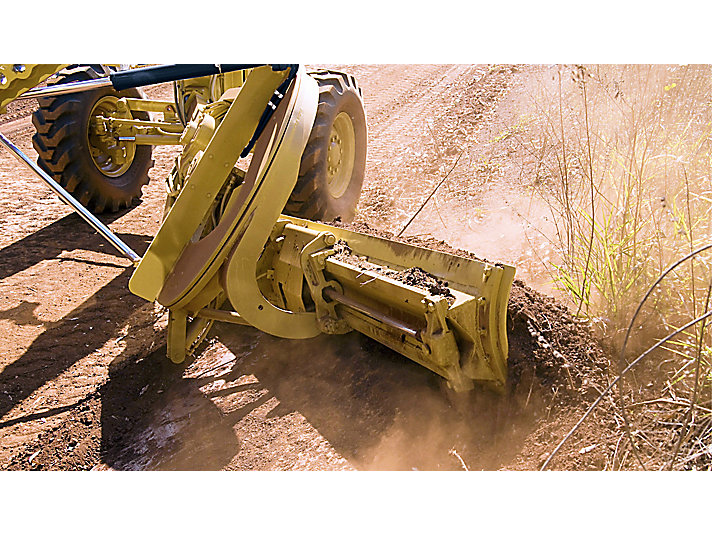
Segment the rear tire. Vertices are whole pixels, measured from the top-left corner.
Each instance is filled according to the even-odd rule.
[[[130,207],[142,194],[141,188],[149,182],[148,171],[153,165],[151,146],[136,146],[130,150],[125,163],[114,163],[110,156],[91,144],[89,125],[92,114],[105,113],[119,97],[142,98],[142,94],[135,89],[117,92],[109,87],[95,90],[38,99],[39,109],[33,113],[32,120],[36,132],[32,139],[34,147],[38,154],[38,165],[77,199],[83,205],[94,213],[113,212]],[[60,72],[56,80],[49,81],[48,85],[100,78],[97,66],[74,66]],[[149,120],[148,113],[134,112],[133,119]]]
[[[316,118],[302,158],[297,182],[284,210],[286,214],[308,219],[329,221],[338,217],[345,221],[350,221],[354,218],[362,187],[365,171],[367,136],[366,121],[361,92],[353,76],[339,72],[327,70],[309,73],[319,84],[319,100]]]

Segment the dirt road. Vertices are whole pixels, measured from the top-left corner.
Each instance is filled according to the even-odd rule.
[[[357,334],[296,342],[276,339],[245,327],[217,326],[190,366],[178,367],[165,360],[165,312],[128,292],[129,262],[119,256],[5,151],[0,151],[0,340],[0,469],[440,469],[536,469],[545,454],[573,421],[578,409],[557,413],[550,391],[530,377],[524,392],[506,400],[477,392],[463,411],[452,406],[441,390],[441,381],[423,368]],[[524,73],[512,66],[462,65],[350,65],[338,66],[356,75],[364,93],[369,132],[367,174],[357,220],[383,230],[399,233],[445,175],[448,181],[405,230],[404,235],[430,235],[494,260],[515,262],[525,254],[520,237],[508,243],[502,233],[516,234],[517,219],[507,210],[488,210],[488,202],[510,187],[487,140],[496,136],[499,101]],[[161,147],[154,150],[155,165],[140,205],[129,211],[101,218],[139,253],[143,253],[159,225],[165,196],[163,180],[172,166],[176,148]],[[0,127],[29,156],[36,157],[31,144],[33,130],[24,107]],[[602,468],[605,457],[592,452],[559,465],[579,468]],[[536,282],[536,266],[523,263],[524,281]],[[170,87],[156,87],[148,95],[170,98]],[[586,446],[585,434],[569,447],[571,451]]]

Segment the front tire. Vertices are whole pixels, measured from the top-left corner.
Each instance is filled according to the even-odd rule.
[[[38,98],[39,109],[33,113],[32,120],[36,132],[32,139],[34,147],[38,154],[38,165],[68,191],[83,205],[94,213],[113,212],[130,207],[142,194],[142,187],[149,182],[148,170],[153,166],[152,147],[127,145],[124,161],[115,161],[104,149],[90,130],[91,116],[107,115],[116,110],[115,103],[121,97],[142,98],[141,93],[136,88],[116,93],[111,87],[94,90],[52,97]],[[94,66],[77,66],[62,71],[47,85],[95,79],[101,77]],[[136,112],[131,117],[141,120],[149,120],[148,113]]]

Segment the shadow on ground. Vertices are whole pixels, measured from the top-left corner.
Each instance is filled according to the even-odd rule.
[[[448,393],[441,379],[419,365],[357,333],[340,336],[323,336],[310,340],[281,340],[245,327],[219,325],[215,330],[219,340],[237,356],[237,364],[219,378],[227,383],[244,375],[254,375],[259,382],[258,387],[264,388],[280,402],[266,417],[276,418],[294,412],[301,414],[331,445],[357,469],[404,470],[462,469],[462,458],[471,469],[495,469],[511,460],[521,448],[533,422],[533,404],[523,410],[524,400],[520,394],[504,397],[482,391],[459,396]],[[255,348],[247,354],[240,354],[246,343]]]
[[[511,460],[519,452],[533,420],[532,409],[517,395],[505,399],[481,391],[464,399],[445,394],[442,380],[425,369],[361,335],[327,336],[301,341],[278,339],[246,327],[219,324],[212,333],[228,350],[231,363],[216,373],[192,375],[165,359],[165,346],[148,353],[134,335],[153,326],[152,307],[126,289],[131,272],[128,268],[58,322],[44,324],[47,329],[35,339],[24,354],[0,373],[0,386],[8,393],[0,398],[0,417],[7,414],[15,405],[120,334],[118,330],[128,324],[124,352],[109,365],[109,379],[85,398],[56,409],[27,414],[1,424],[5,428],[62,413],[71,422],[39,436],[43,452],[32,461],[23,456],[12,465],[17,468],[85,468],[100,462],[113,469],[215,470],[225,468],[270,468],[277,463],[235,463],[242,448],[236,427],[261,409],[268,424],[297,413],[356,469],[406,470],[463,469],[495,469]],[[9,276],[70,249],[95,249],[99,239],[93,231],[75,223],[76,216],[71,215],[28,237],[0,250],[0,275]],[[33,324],[35,303],[24,302],[2,315],[18,324]],[[144,251],[151,237],[125,234],[126,241],[137,251]],[[248,393],[249,401],[230,404],[229,399],[233,393]],[[246,376],[254,377],[256,383],[239,383]],[[269,449],[269,454],[278,458],[281,451]],[[212,357],[199,352],[198,361]],[[315,454],[308,447],[303,454]]]
[[[186,366],[177,366],[165,359],[165,346],[142,359],[130,361],[117,360],[110,372],[110,379],[101,390],[102,462],[114,469],[202,470],[264,468],[279,464],[279,440],[269,442],[268,459],[237,460],[243,438],[255,441],[264,438],[235,431],[247,416],[251,417],[269,401],[273,407],[264,413],[265,425],[279,427],[281,419],[297,412],[354,468],[368,470],[460,470],[464,468],[492,470],[510,462],[519,451],[533,424],[532,406],[525,410],[520,394],[505,398],[481,391],[463,398],[447,394],[439,377],[359,334],[300,341],[277,339],[247,327],[220,325],[213,332],[228,349],[216,360],[209,350],[197,358],[209,370],[186,379]],[[251,401],[231,404],[226,400],[237,393],[258,392]],[[257,378],[257,382],[243,383],[247,376]],[[315,452],[307,447],[301,452],[307,456]],[[287,448],[300,445],[289,442]],[[317,457],[313,464],[320,468]]]
[[[109,379],[99,392],[101,403],[101,461],[115,470],[218,470],[224,467],[240,449],[234,430],[215,405],[201,393],[195,380],[181,378],[185,367],[176,365],[165,358],[165,345],[149,355],[125,361],[118,358],[110,365]]]
[[[117,330],[144,301],[130,294],[127,288],[131,271],[126,269],[60,320],[52,322],[40,322],[34,316],[33,311],[37,303],[25,301],[13,308],[2,312],[2,318],[21,324],[44,324],[46,330],[39,335],[19,358],[6,366],[0,374],[0,387],[7,393],[0,397],[0,417],[4,416],[15,406],[29,396],[41,386],[57,377],[87,355],[102,347],[107,341],[117,336]],[[61,252],[83,249],[95,251],[100,239],[92,229],[78,224],[76,215],[69,215],[46,228],[0,250],[0,276],[6,277],[26,269],[44,260],[58,257]],[[122,237],[134,250],[144,251],[150,241],[150,236],[125,234]]]
[[[107,243],[87,224],[77,215],[72,213],[37,231],[28,236],[0,249],[0,279],[6,278],[31,267],[45,260],[57,258],[65,251],[71,251],[79,249],[94,250],[100,250],[104,253],[120,257],[120,253]],[[152,237],[127,234],[118,234],[121,239],[125,241],[137,251],[145,251]],[[99,218],[107,225],[126,214],[125,210],[112,214],[103,215]]]

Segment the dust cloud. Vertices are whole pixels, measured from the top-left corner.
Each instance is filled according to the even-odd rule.
[[[478,390],[465,395],[453,395],[440,377],[358,333],[296,341],[275,338],[243,326],[219,325],[210,346],[184,370],[165,375],[161,387],[138,393],[136,403],[144,415],[133,414],[131,435],[122,436],[114,448],[103,456],[111,469],[142,469],[439,470],[495,470],[513,461],[543,410],[543,401],[528,382],[507,397]],[[138,369],[145,377],[149,369]],[[113,419],[104,424],[118,426]]]

